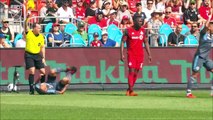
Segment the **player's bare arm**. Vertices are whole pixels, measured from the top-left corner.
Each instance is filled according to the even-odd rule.
[[[147,37],[146,39],[145,37],[144,42],[146,51],[148,55],[149,64],[150,63],[151,63],[152,60],[150,48],[148,41]]]
[[[124,57],[125,59],[124,52],[124,45],[127,39],[127,31],[125,29],[124,34],[125,35],[123,35],[120,47],[120,59],[123,63],[124,61]]]
[[[66,86],[65,84],[65,87],[60,91],[56,91],[60,94],[63,94],[67,89],[69,85],[68,83]]]

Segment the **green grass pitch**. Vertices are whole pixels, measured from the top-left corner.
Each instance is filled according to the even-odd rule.
[[[140,95],[136,97],[129,97],[125,96],[125,91],[68,91],[63,95],[30,95],[26,92],[16,93],[1,93],[1,108],[0,119],[3,120],[213,120],[213,99],[210,95],[210,90],[194,90],[193,93],[198,97],[195,99],[189,99],[185,98],[185,91],[181,90],[138,90],[139,91],[135,91]]]

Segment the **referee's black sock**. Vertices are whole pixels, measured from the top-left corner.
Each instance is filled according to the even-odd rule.
[[[33,88],[34,80],[34,74],[29,74],[29,84],[30,90],[30,94],[34,94],[34,86]]]
[[[40,81],[42,83],[46,82],[45,81],[45,75],[42,75]]]

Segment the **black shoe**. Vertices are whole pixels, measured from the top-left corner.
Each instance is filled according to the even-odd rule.
[[[34,90],[30,90],[29,94],[32,95],[34,95]]]

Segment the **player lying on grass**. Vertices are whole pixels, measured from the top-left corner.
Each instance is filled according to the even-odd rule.
[[[210,58],[209,60],[209,55],[212,54],[211,51],[211,46],[213,42],[213,21],[210,21],[213,15],[212,15],[213,13],[212,13],[207,21],[205,26],[204,27],[200,32],[200,36],[199,45],[195,54],[194,57],[192,65],[192,72],[193,72],[188,81],[187,86],[187,98],[193,98],[197,97],[195,96],[191,93],[192,86],[193,84],[196,80],[199,74],[199,72],[202,66],[204,66],[206,69],[207,70],[213,73],[213,62]],[[211,96],[213,96],[213,77],[212,79]]]
[[[48,75],[48,79],[47,82],[43,83],[37,83],[35,86],[35,90],[40,94],[63,94],[67,89],[69,85],[71,80],[71,76],[76,73],[77,69],[76,67],[72,66],[73,67],[68,67],[66,68],[68,69],[64,70],[60,68],[52,69]],[[60,81],[56,81],[56,76],[61,72],[66,72],[66,76],[61,80]]]

